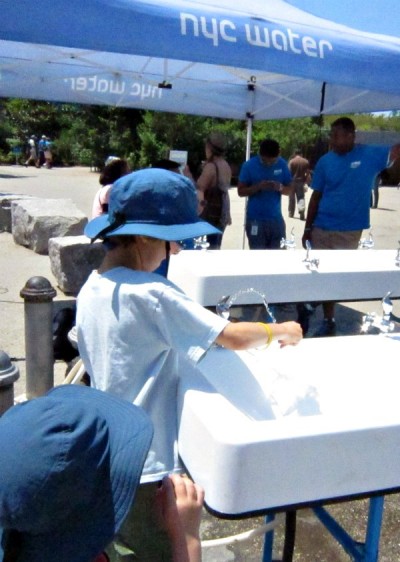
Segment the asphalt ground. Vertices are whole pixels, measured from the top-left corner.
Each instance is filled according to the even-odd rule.
[[[55,299],[56,304],[61,305],[63,300],[70,300],[58,288],[50,269],[49,258],[15,244],[11,234],[2,231],[0,235],[0,348],[13,358],[20,371],[20,378],[15,387],[16,396],[25,393],[25,370],[24,307],[20,292],[30,277],[42,276],[48,279],[57,292]],[[94,195],[99,187],[98,174],[82,167],[44,169],[28,168],[16,166],[0,166],[0,194],[20,194],[46,198],[68,198],[73,200],[79,209],[89,216]],[[298,510],[297,521],[297,535],[294,562],[344,562],[350,559],[308,509]],[[400,190],[392,187],[381,187],[379,209],[371,209],[371,224],[376,249],[394,249],[394,256],[399,243]],[[400,495],[394,494],[386,498],[380,550],[379,562],[400,562]],[[230,561],[255,562],[261,560],[262,538],[257,538],[245,543],[209,548],[202,553],[204,562],[221,562]],[[366,312],[382,313],[378,301],[339,303],[336,313],[339,335],[351,335],[359,333],[362,317]],[[364,540],[368,503],[366,499],[334,505],[329,509],[357,540]],[[259,517],[233,521],[216,518],[205,512],[202,527],[203,539],[217,538],[230,535],[257,527],[264,520]],[[226,229],[222,249],[247,248],[243,234],[244,212],[244,200],[237,197],[236,190],[232,188],[231,196],[233,224]],[[287,226],[287,236],[293,231],[297,246],[301,248],[301,240],[304,224],[298,217],[287,218],[287,201],[283,199],[283,210]],[[62,362],[55,362],[55,382],[60,382],[64,376],[66,365]],[[321,306],[311,318],[309,336],[316,329],[321,321]],[[276,533],[276,558],[278,559],[282,541],[281,523]],[[278,319],[295,316],[295,308],[278,311]],[[398,301],[394,301],[394,313],[399,317],[400,306]]]

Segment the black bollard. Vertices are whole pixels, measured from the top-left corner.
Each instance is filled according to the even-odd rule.
[[[19,377],[19,369],[11,363],[9,356],[4,351],[0,350],[0,416],[14,404],[14,383]]]
[[[54,360],[52,334],[53,308],[53,299],[56,295],[56,291],[45,277],[31,277],[19,294],[25,300],[25,339],[26,361],[26,395],[27,399],[43,395],[54,386]]]

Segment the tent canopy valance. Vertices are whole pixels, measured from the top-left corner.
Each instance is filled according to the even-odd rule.
[[[396,2],[389,0],[385,2],[386,12],[382,15],[382,3],[337,0],[332,7],[315,0],[249,0],[240,8],[233,6],[231,0],[163,0],[153,1],[131,0],[45,0],[34,3],[23,0],[0,0],[0,96],[19,97],[83,103],[103,104],[240,119],[265,119],[341,113],[400,109],[400,19]]]

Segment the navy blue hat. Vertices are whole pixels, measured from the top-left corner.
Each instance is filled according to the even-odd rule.
[[[0,531],[2,535],[0,550],[0,561],[3,560],[5,543],[13,530],[18,532],[18,546],[21,550],[18,560],[33,562],[87,562],[94,559],[111,541],[125,518],[133,500],[153,434],[152,425],[144,411],[128,402],[101,391],[79,385],[66,385],[55,388],[46,395],[13,407],[0,418]]]
[[[95,218],[88,223],[85,228],[85,234],[92,239],[124,235],[142,235],[169,241],[175,241],[202,236],[209,234],[219,234],[220,231],[208,223],[199,218],[197,211],[198,204],[196,190],[191,180],[186,177],[164,169],[148,168],[125,175],[114,183],[110,193],[108,213]]]

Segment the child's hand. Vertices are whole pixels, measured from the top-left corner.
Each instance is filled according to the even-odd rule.
[[[204,501],[204,493],[203,489],[188,478],[175,474],[164,477],[162,485],[157,492],[156,503],[161,524],[169,536],[172,543],[174,552],[180,552],[180,556],[185,552],[186,556],[174,558],[174,560],[200,560],[200,545],[199,532],[202,508]]]

